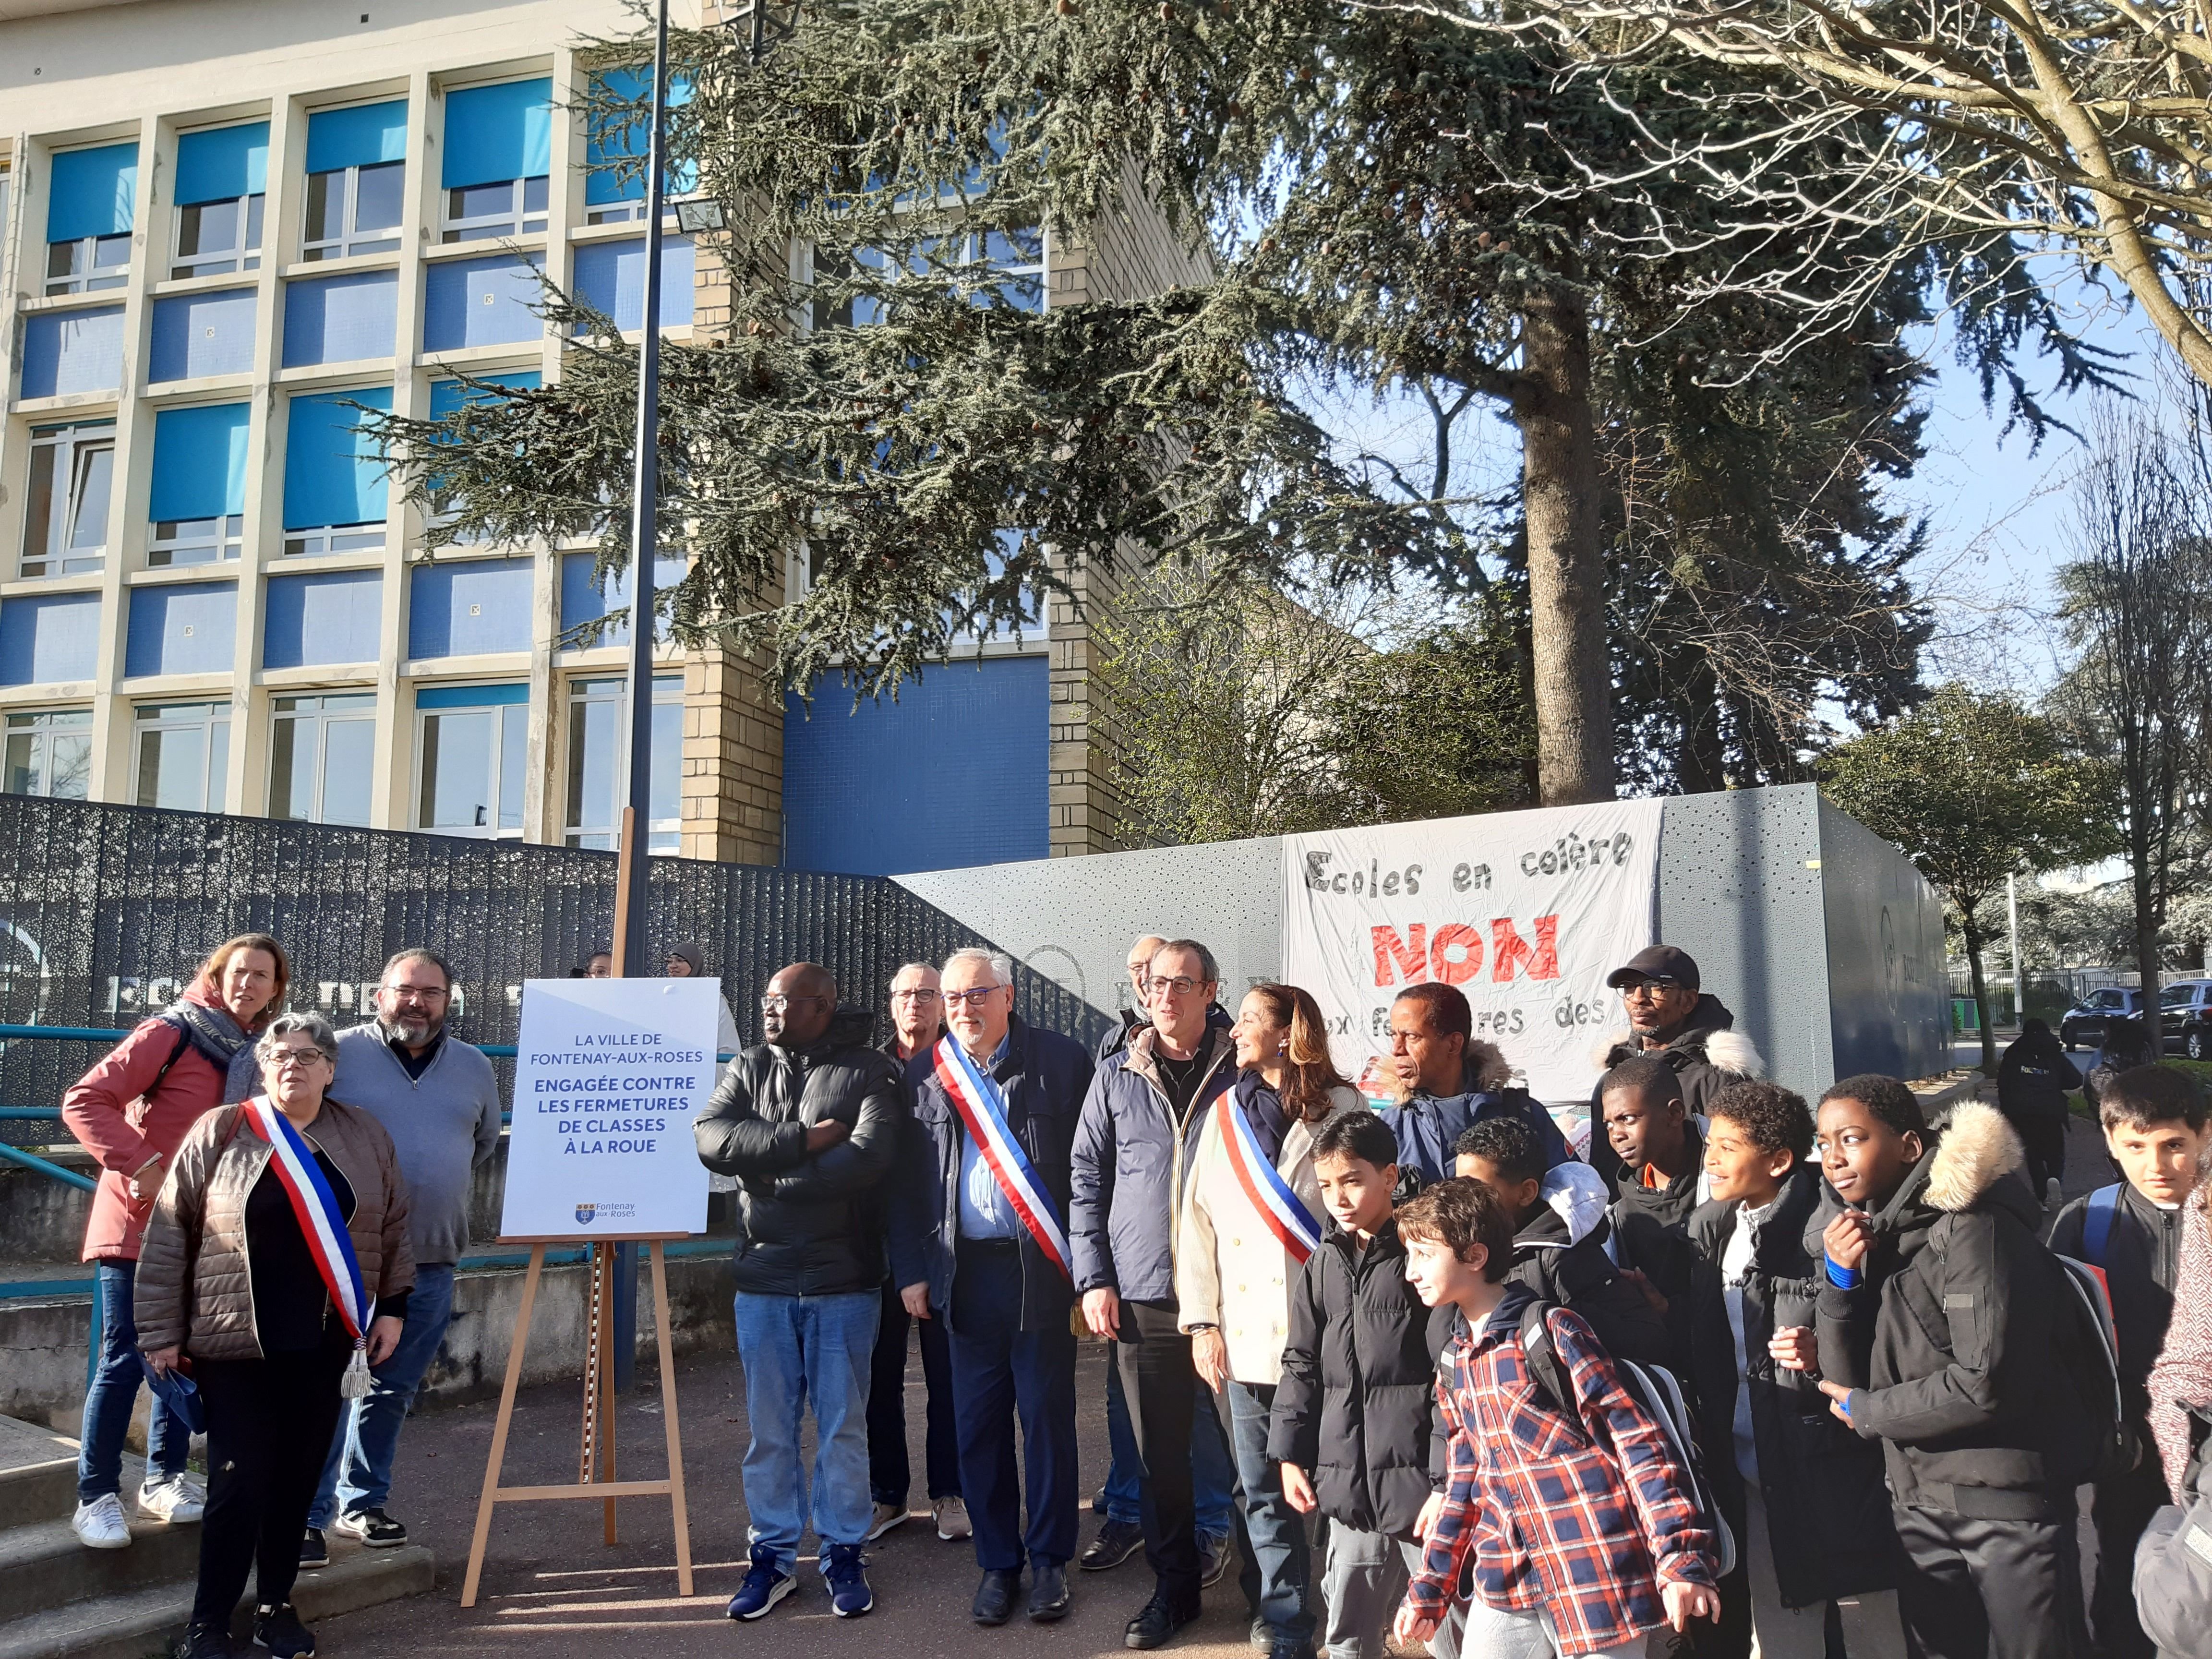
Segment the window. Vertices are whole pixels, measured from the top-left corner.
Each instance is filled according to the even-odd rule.
[[[593,109],[587,118],[586,204],[587,223],[593,225],[634,222],[644,218],[646,194],[643,162],[650,145],[646,117],[624,120],[619,114]],[[593,77],[593,97],[623,99],[643,106],[650,103],[650,67],[611,70]],[[664,199],[693,193],[697,189],[696,165],[680,162],[663,174]],[[692,89],[688,77],[674,73],[670,79],[666,102],[671,110],[689,102]]]
[[[156,568],[206,563],[240,556],[252,406],[239,404],[161,410],[156,418],[149,518],[152,523],[147,563]]]
[[[173,280],[258,269],[265,197],[269,124],[264,122],[185,133],[177,141],[175,257],[169,273]]]
[[[2160,1000],[2162,1008],[2168,1008],[2190,1006],[2194,1001],[2195,988],[2188,984],[2179,984],[2167,987],[2162,991]]]
[[[7,716],[3,776],[0,776],[0,793],[58,799],[83,799],[88,798],[92,716],[89,709],[61,709],[13,714]]]
[[[444,195],[442,240],[447,243],[544,233],[547,228],[552,87],[549,77],[456,90],[447,94],[441,183]]]
[[[1045,276],[1047,258],[1043,232],[1035,229],[968,231],[947,239],[924,239],[909,252],[905,270],[917,276],[932,272],[936,261],[945,260],[954,280],[974,304],[1041,313],[1046,307]],[[866,326],[884,321],[889,304],[878,295],[850,294],[842,300],[819,299],[812,306],[813,326]],[[849,264],[829,253],[817,254],[816,269],[822,282],[830,283],[851,275],[855,265],[882,281],[890,267],[890,256],[878,248],[854,249]]]
[[[373,693],[277,696],[274,702],[269,816],[273,818],[358,826],[369,823],[376,700]]]
[[[570,847],[617,850],[621,817],[627,792],[625,679],[578,680],[570,685],[565,843]],[[681,676],[655,676],[653,691],[651,798],[648,809],[647,851],[674,854],[680,848],[680,784],[682,757],[683,685]]]
[[[284,554],[296,556],[373,551],[385,545],[387,495],[385,465],[356,405],[383,410],[390,408],[389,387],[291,398],[289,414],[284,499]]]
[[[221,702],[139,706],[133,722],[132,800],[135,805],[218,812],[224,810],[230,726],[230,705]]]
[[[526,684],[426,688],[416,692],[418,746],[416,827],[446,834],[493,838],[517,838],[522,834],[528,714]]]
[[[302,260],[316,261],[399,250],[404,218],[407,104],[403,100],[315,112],[309,117]]]
[[[27,515],[20,574],[27,578],[96,572],[103,568],[113,477],[114,427],[112,421],[34,429],[31,451]]]
[[[137,148],[133,143],[58,153],[52,159],[46,295],[58,295],[123,287],[130,264],[137,190]]]

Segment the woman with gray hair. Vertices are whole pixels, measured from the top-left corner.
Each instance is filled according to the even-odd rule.
[[[185,1138],[163,1185],[145,1237],[137,1286],[140,1351],[166,1393],[195,1391],[204,1414],[210,1478],[185,1659],[227,1659],[231,1615],[254,1568],[257,1589],[253,1639],[276,1659],[307,1659],[315,1644],[289,1601],[308,1512],[345,1394],[366,1391],[368,1366],[381,1362],[398,1340],[414,1273],[408,1240],[407,1200],[390,1136],[374,1117],[328,1097],[337,1037],[327,1020],[313,1012],[279,1015],[255,1044],[261,1082],[246,1101],[204,1115]]]

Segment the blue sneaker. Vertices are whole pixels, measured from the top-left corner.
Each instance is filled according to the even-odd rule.
[[[726,1613],[731,1620],[750,1621],[762,1617],[796,1589],[795,1577],[778,1568],[774,1550],[766,1545],[756,1545],[751,1552],[750,1566],[738,1592],[727,1604]]]
[[[823,1551],[822,1571],[830,1590],[834,1614],[842,1619],[863,1615],[873,1607],[872,1593],[865,1574],[861,1547],[858,1545],[827,1545]]]

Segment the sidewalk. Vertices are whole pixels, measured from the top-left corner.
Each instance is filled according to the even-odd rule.
[[[833,1618],[810,1555],[801,1562],[800,1589],[757,1624],[735,1625],[722,1613],[744,1570],[745,1522],[738,1469],[746,1439],[741,1374],[733,1354],[678,1364],[696,1595],[678,1595],[666,1500],[622,1499],[617,1546],[604,1546],[600,1506],[586,1501],[503,1504],[496,1509],[477,1607],[459,1606],[467,1550],[496,1409],[495,1401],[434,1413],[411,1420],[400,1446],[391,1509],[437,1557],[439,1577],[434,1593],[324,1621],[316,1630],[324,1659],[376,1656],[647,1656],[652,1659],[823,1652],[872,1659],[983,1659],[988,1655],[1122,1656],[1122,1628],[1151,1592],[1141,1554],[1109,1573],[1070,1572],[1075,1605],[1061,1624],[978,1629],[967,1615],[978,1578],[971,1543],[938,1540],[921,1486],[923,1391],[918,1355],[908,1370],[909,1450],[918,1481],[909,1502],[921,1514],[869,1548],[876,1610],[855,1621]],[[502,1483],[555,1482],[576,1479],[581,1385],[526,1389],[519,1397]],[[1079,1356],[1078,1396],[1083,1490],[1082,1542],[1087,1545],[1097,1525],[1087,1505],[1107,1467],[1103,1346],[1085,1341]],[[654,1479],[665,1470],[659,1392],[643,1375],[619,1408],[617,1472],[623,1478]],[[1246,1618],[1234,1571],[1207,1595],[1206,1614],[1171,1650],[1195,1659],[1249,1656]]]

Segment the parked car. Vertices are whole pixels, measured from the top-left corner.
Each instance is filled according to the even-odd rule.
[[[2179,1050],[2193,1061],[2212,1060],[2212,980],[2198,979],[2174,982],[2163,988],[2160,993],[2162,1051]]]
[[[2062,1017],[2059,1036],[2069,1052],[2083,1046],[2102,1048],[2109,1019],[2136,1017],[2141,1011],[2141,992],[2136,988],[2107,986],[2089,993]]]

